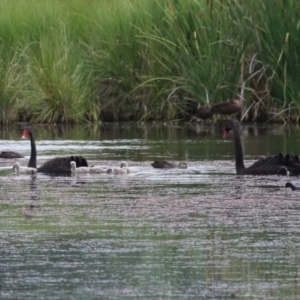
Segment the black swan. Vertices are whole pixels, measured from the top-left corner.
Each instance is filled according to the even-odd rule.
[[[187,168],[187,164],[184,162],[180,162],[178,165],[174,163],[171,163],[167,161],[153,161],[155,162],[151,163],[152,167],[156,168],[165,169],[177,168],[181,169],[185,169]]]
[[[287,188],[290,187],[292,191],[299,190],[300,190],[300,187],[295,187],[291,182],[287,182],[285,187]]]
[[[289,172],[289,175],[300,175],[300,161],[299,156],[290,154],[286,154],[283,159],[283,165],[286,166]]]
[[[227,135],[232,129],[234,140],[235,153],[236,169],[237,175],[275,175],[273,174],[282,175],[287,175],[289,169],[284,165],[284,161],[285,157],[282,154],[271,156],[266,157],[259,160],[249,167],[245,168],[244,164],[243,153],[239,132],[239,125],[238,121],[232,119],[230,120],[225,120],[221,121],[220,126],[223,130],[223,136],[225,139]]]
[[[28,167],[35,168],[36,167],[38,172],[47,173],[71,173],[70,163],[71,161],[75,161],[77,166],[80,167],[88,167],[88,164],[85,158],[81,156],[56,157],[47,161],[42,165],[38,168],[37,167],[36,158],[37,155],[35,142],[32,130],[33,129],[29,126],[28,126],[24,128],[22,138],[23,139],[27,138],[29,136],[31,144],[31,153],[30,158],[28,163]]]
[[[0,154],[0,158],[10,159],[17,158],[24,158],[24,156],[17,152],[11,151],[2,151]]]

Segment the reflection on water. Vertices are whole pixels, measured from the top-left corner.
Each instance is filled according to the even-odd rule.
[[[140,171],[135,174],[123,175],[92,174],[72,176],[24,175],[16,177],[11,169],[12,161],[0,161],[0,223],[0,299],[44,298],[49,299],[272,299],[300,299],[300,279],[298,270],[300,237],[299,195],[284,188],[287,178],[283,176],[235,176],[232,139],[223,141],[218,131],[206,127],[199,131],[184,127],[153,126],[146,131],[138,126],[131,130],[129,125],[122,127],[118,126],[90,133],[86,128],[81,130],[85,135],[81,136],[77,129],[72,128],[62,136],[60,132],[47,136],[48,128],[37,128],[35,132],[39,162],[48,157],[73,150],[88,157],[91,164],[106,166],[118,165],[124,159]],[[257,156],[297,148],[297,128],[288,133],[275,127],[253,133],[247,127],[244,133],[244,145],[246,152],[246,165],[250,164]],[[190,168],[184,170],[180,169],[162,170],[152,168],[149,163],[156,158],[166,159],[168,155],[176,161],[186,160]],[[9,149],[23,152],[29,157],[29,141],[20,141],[17,133],[13,139],[3,138],[0,142],[0,151]],[[298,177],[288,178],[299,187]],[[23,206],[27,209],[28,216],[24,213]],[[24,166],[27,160],[19,160]]]

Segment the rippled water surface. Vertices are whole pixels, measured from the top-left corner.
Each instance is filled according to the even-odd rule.
[[[289,180],[300,187],[299,177],[269,176],[235,176],[233,138],[223,140],[221,133],[210,126],[159,124],[105,124],[100,126],[60,127],[34,126],[39,165],[49,158],[60,155],[81,154],[87,158],[90,165],[117,166],[123,159],[138,169],[139,173],[124,175],[92,174],[76,176],[51,176],[39,173],[35,176],[15,176],[11,168],[15,160],[0,160],[0,299],[300,299],[300,273],[298,269],[300,260],[300,193],[285,189],[285,183]],[[261,156],[283,152],[300,153],[298,127],[256,125],[244,127],[243,144],[245,151],[245,165],[249,165]],[[11,150],[23,153],[27,158],[17,160],[25,167],[30,155],[29,140],[20,140],[21,132],[18,127],[4,128],[0,132],[0,151]],[[186,161],[189,167],[185,170],[176,169],[166,170],[153,169],[150,164],[154,159],[166,159],[170,161]]]

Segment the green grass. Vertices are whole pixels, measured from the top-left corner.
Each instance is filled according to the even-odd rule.
[[[244,120],[267,120],[280,121],[297,120],[300,112],[299,64],[300,42],[299,34],[300,4],[295,0],[254,1],[228,0],[217,1],[153,0],[89,0],[45,0],[12,0],[2,1],[0,15],[0,86],[1,108],[0,123],[19,121],[42,123],[69,123],[126,120],[162,120],[189,119],[198,105],[221,102],[229,98],[237,98],[244,86]]]

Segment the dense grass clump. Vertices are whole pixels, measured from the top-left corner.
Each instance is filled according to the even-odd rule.
[[[243,120],[268,120],[281,121],[297,120],[300,112],[299,62],[300,34],[299,36],[300,4],[297,0],[249,1],[209,0],[205,1],[167,0],[89,0],[45,0],[11,0],[2,2],[0,13],[0,87],[1,107],[0,122],[23,121],[48,123],[59,122],[67,123],[124,120],[159,120],[190,119],[199,105],[219,103],[229,98],[241,99],[244,105]]]

